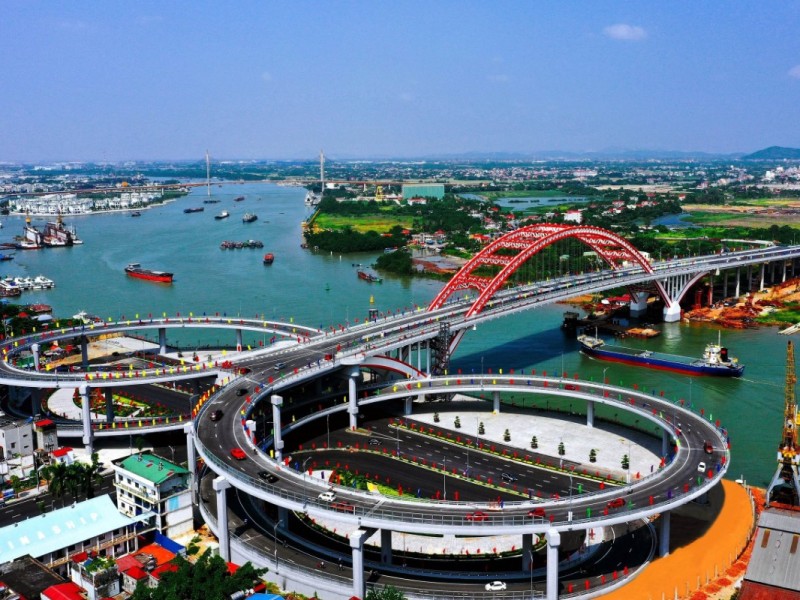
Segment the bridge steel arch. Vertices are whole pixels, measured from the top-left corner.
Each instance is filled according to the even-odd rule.
[[[561,240],[573,238],[583,242],[615,270],[620,268],[625,261],[640,265],[645,272],[653,274],[654,270],[649,261],[631,244],[623,238],[602,228],[590,226],[576,226],[561,224],[539,224],[524,227],[506,234],[490,243],[463,266],[434,299],[428,307],[429,311],[440,308],[451,295],[460,290],[475,289],[480,294],[467,313],[468,317],[479,313],[513,273],[517,271],[527,260],[545,248]],[[500,272],[492,278],[483,277],[475,273],[481,266],[501,266]],[[514,256],[500,253],[507,249],[519,250]],[[666,301],[670,302],[660,285],[659,292]]]

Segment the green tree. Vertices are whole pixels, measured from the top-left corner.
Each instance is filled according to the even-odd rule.
[[[483,435],[485,434],[485,430],[484,423],[482,422],[479,423],[478,431],[479,435]]]
[[[533,435],[531,441],[531,448],[533,449],[537,449],[538,447],[538,441],[537,436]]]
[[[194,564],[179,555],[172,562],[178,567],[177,571],[164,573],[161,577],[159,585],[155,588],[149,588],[141,581],[131,596],[132,600],[227,600],[233,593],[251,588],[253,584],[267,569],[255,569],[249,562],[242,566],[232,575],[228,571],[225,561],[219,555],[213,555],[207,549]]]
[[[461,424],[459,416],[456,416],[454,422],[455,429],[456,428],[461,428]]]
[[[564,456],[565,454],[565,446],[563,442],[564,441],[561,441],[558,446],[558,452],[559,456]]]
[[[628,470],[630,466],[628,454],[624,454],[621,460],[621,465],[623,470]]]
[[[99,462],[99,456],[96,452],[91,455],[91,464],[79,463],[77,475],[79,479],[80,485],[84,494],[87,499],[94,498],[95,486],[102,484],[103,479],[101,474],[102,466]]]
[[[593,447],[590,451],[589,456],[589,460],[591,463],[595,463],[597,459],[597,455],[596,451]]]
[[[510,442],[511,440],[511,435],[509,429],[507,429],[504,431],[504,435],[503,437],[505,442]]]
[[[438,412],[435,412],[433,418],[436,423],[440,422],[440,417]]]
[[[406,597],[402,591],[390,585],[387,585],[380,589],[373,588],[369,590],[366,596],[366,600],[406,600]]]

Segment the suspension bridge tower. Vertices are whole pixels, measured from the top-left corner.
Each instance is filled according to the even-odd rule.
[[[800,463],[800,449],[798,445],[797,432],[798,420],[795,387],[797,381],[793,345],[789,340],[787,350],[786,373],[785,380],[783,433],[782,440],[777,453],[778,468],[767,491],[767,507],[772,501],[796,507],[800,506],[800,479],[798,475],[798,467]]]

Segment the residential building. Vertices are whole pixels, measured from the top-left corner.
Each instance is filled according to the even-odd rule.
[[[150,453],[139,453],[114,461],[115,483],[119,511],[132,517],[145,513],[154,513],[152,523],[157,530],[169,538],[174,538],[193,529],[193,518],[190,474],[187,469],[164,458]]]

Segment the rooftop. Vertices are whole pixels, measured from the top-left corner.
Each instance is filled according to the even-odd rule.
[[[0,529],[0,564],[9,562],[27,554],[37,558],[51,552],[77,544],[82,541],[146,520],[154,514],[149,512],[130,518],[122,515],[107,494],[38,516],[19,521]]]
[[[26,555],[11,562],[0,561],[0,580],[16,593],[25,598],[38,598],[42,591],[54,585],[64,582],[64,579],[41,563],[30,556]]]
[[[186,475],[190,472],[185,468],[173,463],[164,458],[157,455],[145,452],[141,454],[135,454],[116,461],[115,465],[128,471],[134,475],[146,479],[155,484],[159,484],[165,481],[174,475]]]

